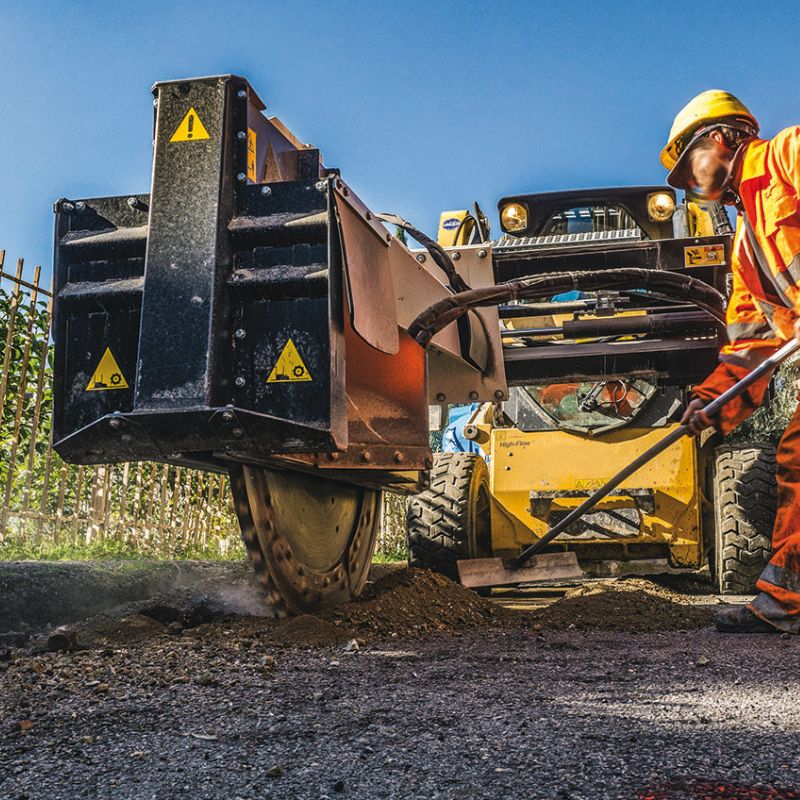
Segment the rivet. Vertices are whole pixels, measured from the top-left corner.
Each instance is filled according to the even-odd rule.
[[[273,192],[270,186],[264,185],[261,189],[261,194],[264,195],[269,195]]]
[[[244,131],[238,131],[236,135],[238,140],[243,140],[247,137],[247,133]]]
[[[239,89],[237,92],[237,97],[240,98],[244,98],[248,95],[245,89]]]
[[[366,450],[361,453],[361,459],[365,462],[371,462],[372,460],[372,455],[370,451]]]
[[[487,256],[487,252],[485,249],[482,249],[478,250],[477,254],[479,258],[484,258]]]
[[[234,334],[235,338],[239,339],[243,339],[246,335],[246,331],[241,328],[239,328],[235,330]]]
[[[236,386],[240,388],[246,385],[246,379],[242,376],[237,376],[234,382]]]
[[[436,398],[437,402],[444,402],[447,396],[443,393],[437,393]]]
[[[83,201],[79,201],[75,203],[75,210],[79,212],[85,211],[86,207],[86,203]]]
[[[338,452],[329,452],[327,455],[328,460],[333,461],[338,461],[340,456]]]
[[[494,397],[498,400],[502,400],[504,396],[504,392],[502,390],[498,389],[494,391]]]
[[[478,399],[478,393],[475,391],[470,391],[469,396],[470,399],[474,401]]]
[[[154,98],[153,101],[153,106],[156,107],[157,107],[159,102],[158,99],[159,98]]]
[[[240,183],[245,181],[247,177],[245,173],[241,172],[237,174],[237,179]]]
[[[451,258],[453,261],[457,261],[461,259],[461,255],[460,252],[455,252],[451,253]]]
[[[397,463],[402,463],[404,460],[404,455],[402,452],[398,451],[394,453],[394,461]]]
[[[233,412],[228,410],[229,411],[224,411],[221,416],[222,416],[222,420],[226,422],[232,422],[234,419],[234,414]]]
[[[416,260],[420,263],[424,263],[426,259],[425,255],[420,253],[416,255]]]
[[[243,429],[236,427],[238,428],[233,428],[231,432],[232,434],[235,438],[240,438],[242,437],[244,433]]]
[[[118,429],[123,425],[122,420],[117,418],[112,418],[114,419],[109,420],[109,426],[114,429]]]
[[[325,181],[318,181],[315,185],[315,187],[318,191],[323,192],[326,190],[327,186],[327,182]]]
[[[68,201],[64,201],[66,202],[63,202],[61,207],[62,211],[69,212],[73,211],[74,209],[74,204]]]

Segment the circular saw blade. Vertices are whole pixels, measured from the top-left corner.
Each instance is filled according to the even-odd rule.
[[[298,472],[274,470],[247,465],[230,468],[232,490],[245,544],[258,576],[277,614],[311,612],[345,602],[360,592],[367,577],[378,529],[380,492]]]

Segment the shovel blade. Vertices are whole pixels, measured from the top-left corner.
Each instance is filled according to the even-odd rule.
[[[584,576],[574,552],[560,552],[535,555],[524,565],[516,569],[512,568],[501,558],[459,560],[457,564],[460,581],[465,587],[472,588],[504,586],[528,583],[578,579]]]

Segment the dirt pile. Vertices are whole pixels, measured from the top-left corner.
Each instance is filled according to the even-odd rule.
[[[331,622],[314,615],[302,615],[289,619],[277,625],[268,635],[268,641],[272,644],[285,647],[331,647],[344,644],[355,638],[354,632],[344,627],[337,626]]]
[[[645,580],[639,579],[610,581],[590,584],[571,591],[563,598],[530,616],[531,623],[538,628],[552,630],[591,630],[608,631],[651,632],[698,629],[712,624],[715,611],[713,607],[691,605],[689,598]]]
[[[483,627],[522,623],[521,615],[503,609],[443,576],[426,570],[399,568],[387,572],[368,584],[361,597],[343,606],[327,612],[324,616],[339,625],[355,631],[366,640],[396,635],[400,637],[413,637],[436,631],[456,631]]]

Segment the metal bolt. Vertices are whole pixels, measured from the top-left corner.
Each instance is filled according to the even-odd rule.
[[[482,249],[478,250],[477,254],[479,258],[484,258],[487,256],[487,252],[485,249]]]
[[[122,425],[123,424],[121,419],[113,418],[109,421],[109,426],[113,429],[119,429]]]
[[[246,382],[246,379],[242,376],[237,376],[234,382],[236,386],[240,388],[245,386]]]
[[[469,394],[469,398],[474,401],[478,400],[478,393],[475,391],[470,391]]]
[[[247,95],[247,93],[245,89],[239,89],[237,92],[237,97],[241,98],[245,98]]]
[[[266,196],[271,194],[272,190],[270,186],[264,185],[261,189],[261,193]]]
[[[238,428],[233,428],[231,432],[232,434],[235,438],[239,438],[243,437],[244,433],[243,429],[236,427]]]
[[[126,203],[127,201],[128,206],[132,208],[138,208],[139,206],[139,200],[135,197],[128,197]]]
[[[331,461],[338,461],[340,456],[338,452],[330,452],[327,454],[327,458]]]
[[[443,393],[438,393],[436,396],[436,400],[439,402],[444,402],[447,396]]]
[[[159,102],[158,98],[154,98],[153,101],[153,106],[156,107],[157,107]]]
[[[245,173],[241,172],[237,174],[237,179],[240,183],[245,181],[247,177]]]
[[[79,201],[75,203],[75,210],[79,212],[85,211],[86,207],[86,203],[83,201]]]
[[[234,337],[238,339],[243,339],[246,335],[246,331],[241,328],[237,328],[234,333]]]
[[[222,420],[225,422],[232,422],[234,419],[234,413],[231,411],[227,410],[222,413]]]
[[[68,201],[64,201],[66,202],[63,202],[61,207],[62,211],[69,212],[73,211],[74,209],[74,204]]]
[[[247,137],[247,133],[244,131],[238,131],[236,135],[237,135],[237,139],[242,140],[243,140]]]
[[[319,191],[322,192],[326,191],[327,187],[327,182],[325,181],[319,181],[315,184],[315,188]]]
[[[404,455],[402,452],[398,451],[394,453],[394,461],[399,464],[403,462],[404,460]]]
[[[416,260],[420,263],[424,263],[426,259],[425,255],[420,253],[416,255]]]
[[[461,256],[460,252],[455,252],[451,253],[451,258],[453,261],[457,261],[461,259]]]
[[[498,400],[502,400],[504,396],[504,392],[502,390],[498,389],[494,391],[494,397]]]
[[[365,462],[371,462],[372,460],[372,455],[370,451],[366,450],[361,453],[361,459]]]

